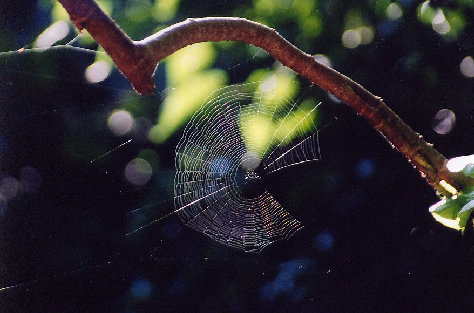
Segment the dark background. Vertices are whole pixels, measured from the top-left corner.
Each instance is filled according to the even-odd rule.
[[[306,227],[288,240],[275,243],[258,254],[246,253],[221,245],[182,225],[177,216],[172,216],[125,239],[131,210],[149,205],[158,217],[174,210],[172,201],[158,202],[171,197],[174,171],[174,150],[182,129],[161,145],[136,140],[91,163],[93,159],[126,141],[129,137],[114,137],[107,128],[107,116],[125,99],[139,99],[138,112],[153,119],[159,113],[167,76],[160,67],[156,73],[157,93],[140,99],[116,70],[102,83],[94,85],[84,82],[83,69],[94,61],[94,55],[69,49],[49,50],[42,52],[0,54],[0,179],[15,177],[19,182],[25,166],[34,167],[42,180],[34,192],[20,191],[10,199],[0,201],[0,287],[14,286],[0,292],[0,312],[384,312],[469,312],[474,307],[473,235],[464,236],[435,222],[427,208],[439,199],[411,166],[362,120],[342,104],[333,101],[322,91],[301,81],[301,94],[312,95],[322,102],[322,112],[337,119],[321,132],[322,161],[294,168],[277,175],[268,187],[275,196]],[[407,0],[397,2],[405,14],[397,20],[388,20],[376,10],[375,1],[317,1],[312,12],[318,16],[323,31],[316,36],[300,36],[297,19],[289,18],[291,12],[277,9],[265,15],[256,9],[258,2],[218,1],[180,1],[178,13],[168,24],[190,17],[232,15],[265,21],[288,39],[309,53],[323,53],[331,59],[333,67],[352,78],[383,99],[403,119],[447,157],[472,154],[474,133],[473,78],[464,77],[459,70],[461,59],[474,53],[474,11],[471,1],[432,1],[430,6],[463,14],[466,23],[455,36],[440,35],[416,16],[419,3]],[[28,45],[51,23],[51,2],[24,1],[12,3],[0,1],[0,51],[12,51]],[[236,49],[217,55],[214,66],[228,72],[230,84],[242,82],[254,69],[272,67],[272,58],[253,58],[241,44]],[[123,176],[124,166],[144,148],[156,150],[160,165],[147,185],[134,188]],[[340,43],[345,28],[344,21],[352,9],[374,28],[374,40],[369,44],[348,50]],[[123,8],[147,2],[117,1],[112,16],[136,39],[149,35],[159,22],[137,21],[123,14]],[[440,109],[451,109],[456,115],[456,126],[448,134],[440,135],[433,131],[432,119]]]

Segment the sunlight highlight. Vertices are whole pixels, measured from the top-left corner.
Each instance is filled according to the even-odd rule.
[[[152,15],[155,19],[156,20],[160,22],[166,22],[170,20],[175,17],[179,4],[179,0],[157,0],[151,9],[151,13]]]
[[[463,170],[468,164],[474,164],[474,155],[471,155],[467,156],[462,156],[453,158],[448,160],[447,164],[446,162],[446,167],[449,171],[454,172],[459,172]]]
[[[190,74],[194,74],[211,66],[215,59],[216,53],[213,43],[207,42],[190,45],[177,51],[168,57],[165,62],[166,62],[167,79],[169,79],[171,85],[176,85],[187,80]]]
[[[295,96],[299,88],[298,82],[295,78],[294,72],[282,66],[276,68],[274,72],[265,77],[258,87],[258,91],[259,91],[262,98],[261,100],[262,104],[272,107],[278,107],[286,104],[287,99],[292,98]]]
[[[261,158],[262,154],[267,148],[270,142],[271,137],[274,130],[274,126],[272,122],[265,116],[261,116],[257,113],[252,113],[246,112],[240,114],[240,130],[247,150],[252,151]]]
[[[152,127],[148,134],[148,138],[154,143],[162,143],[168,139],[172,134],[188,120],[201,105],[212,91],[218,89],[226,83],[227,79],[227,75],[223,70],[213,69],[186,75],[183,79],[180,85],[176,88],[170,89],[162,105],[157,124]]]
[[[435,220],[445,226],[456,230],[460,230],[463,228],[459,226],[460,218],[458,217],[455,219],[454,220],[443,217],[440,215],[433,212],[432,211],[432,215]]]
[[[275,132],[275,138],[279,143],[286,144],[290,142],[296,137],[302,134],[308,133],[315,125],[316,115],[317,117],[317,112],[315,109],[317,105],[314,99],[309,98],[302,101],[299,107],[286,116],[286,118],[280,120],[277,128]]]
[[[444,180],[441,180],[439,183],[444,189],[452,195],[455,196],[458,194],[458,190]]]
[[[33,45],[34,48],[45,49],[49,48],[58,41],[62,40],[64,38],[69,34],[69,26],[66,21],[61,20],[54,23],[44,30],[37,38]]]

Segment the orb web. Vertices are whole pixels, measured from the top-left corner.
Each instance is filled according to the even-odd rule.
[[[185,224],[223,244],[247,251],[258,252],[268,245],[278,240],[288,238],[301,228],[302,224],[283,208],[281,204],[270,194],[265,185],[265,178],[275,171],[298,164],[319,159],[318,133],[315,118],[316,107],[303,109],[291,101],[270,101],[259,89],[257,84],[231,85],[215,92],[213,97],[196,112],[188,123],[176,148],[176,171],[174,185],[176,212]]]

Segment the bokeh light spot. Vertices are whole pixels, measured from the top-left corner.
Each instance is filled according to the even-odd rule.
[[[20,174],[20,183],[23,191],[30,194],[36,192],[41,184],[42,180],[40,173],[33,167],[29,166],[26,166],[21,169]]]
[[[429,3],[430,5],[430,1],[429,0],[425,0],[427,1],[424,1],[421,5],[420,13],[423,14],[425,14],[427,10],[431,9],[430,8]]]
[[[86,80],[90,83],[98,83],[105,80],[109,75],[111,71],[111,67],[109,63],[105,61],[96,61],[87,67],[84,74]]]
[[[417,12],[417,18],[422,22],[426,24],[430,24],[432,22],[433,18],[436,13],[436,10],[430,6],[430,1],[428,0],[423,2],[423,3],[418,5]]]
[[[5,200],[9,200],[15,197],[17,194],[19,190],[20,185],[18,181],[14,178],[9,176],[3,178],[0,182],[0,198],[4,198]]]
[[[176,14],[178,8],[179,2],[179,0],[158,0],[157,2],[156,0],[151,10],[151,12],[154,18],[158,21],[162,22],[166,22],[172,19]]]
[[[128,18],[133,20],[137,22],[142,22],[147,20],[148,16],[147,12],[149,12],[151,8],[152,4],[151,5],[151,0],[127,0],[126,3],[125,8],[124,6],[123,11]]]
[[[357,163],[356,168],[356,173],[359,178],[364,179],[369,177],[373,175],[374,169],[374,163],[372,160],[368,159],[362,159]]]
[[[321,34],[322,30],[322,23],[321,19],[316,16],[312,15],[311,15],[307,17],[301,22],[300,23],[300,28],[304,36],[308,38],[313,38],[317,37]]]
[[[353,49],[360,45],[365,45],[369,44],[373,41],[374,37],[374,32],[373,27],[369,26],[361,26],[356,28],[347,30],[343,33],[342,38],[342,43],[345,48]]]
[[[388,5],[386,9],[386,15],[389,19],[394,20],[399,18],[403,15],[403,11],[401,7],[396,3],[392,3]]]
[[[139,117],[135,119],[133,119],[133,123],[132,130],[131,129],[133,139],[135,142],[143,144],[148,142],[149,141],[148,134],[153,125],[151,121],[145,117]]]
[[[461,61],[460,66],[460,72],[461,72],[463,76],[470,78],[474,77],[474,60],[471,56],[467,56]]]
[[[442,35],[447,34],[450,30],[450,26],[444,15],[443,11],[440,9],[438,9],[432,21],[432,27],[437,33]]]
[[[448,133],[452,130],[455,125],[455,115],[453,111],[446,109],[441,109],[443,110],[439,110],[433,119],[432,124],[433,129],[436,133],[441,134],[443,135]]]
[[[353,29],[352,29],[345,31],[342,36],[342,42],[343,46],[347,48],[352,49],[356,48],[357,46],[361,44],[361,38],[360,33]]]
[[[152,127],[148,134],[148,138],[155,143],[161,143],[165,141],[180,127],[191,118],[195,111],[199,109],[211,92],[223,86],[227,80],[227,76],[226,72],[218,69],[201,70],[194,72],[176,65],[177,63],[181,64],[180,59],[185,56],[181,53],[179,58],[172,58],[178,62],[173,64],[168,58],[167,68],[171,84],[178,83],[178,87],[172,88],[167,92],[166,97],[161,106],[161,111],[159,114],[157,124]],[[199,58],[206,58],[206,54],[198,54]],[[200,59],[200,66],[204,66],[203,60]]]
[[[145,160],[149,163],[153,170],[154,171],[158,169],[160,165],[160,161],[159,156],[156,151],[155,151],[151,149],[142,149],[138,154],[138,158],[144,159]]]
[[[297,302],[302,295],[303,290],[296,282],[298,278],[306,272],[307,272],[312,262],[307,259],[301,258],[299,259],[294,259],[287,262],[283,262],[280,266],[280,270],[274,280],[264,285],[261,291],[261,297],[265,300],[272,302],[276,300],[279,295],[284,295]]]
[[[323,54],[317,54],[313,56],[317,61],[329,67],[332,67],[332,64],[330,58]]]
[[[150,165],[146,160],[139,158],[135,158],[129,162],[126,166],[125,171],[125,176],[128,181],[134,185],[141,186],[146,184],[150,180],[152,173],[152,169]]]
[[[33,46],[36,48],[45,49],[50,48],[53,44],[62,39],[66,37],[69,33],[69,25],[65,21],[61,20],[54,23],[44,30],[37,38]]]
[[[142,278],[138,278],[133,281],[130,287],[130,292],[132,296],[133,297],[139,300],[143,300],[147,298],[151,295],[153,288],[151,283],[147,280]]]
[[[314,242],[314,245],[319,251],[323,252],[327,251],[331,249],[334,243],[334,238],[331,232],[327,231],[324,231],[317,235]]]
[[[182,68],[186,68],[190,71],[196,71],[200,69],[202,67],[200,58],[195,54],[186,54],[188,55],[184,55],[181,59],[181,66]]]
[[[364,26],[362,26],[356,29],[356,31],[358,31],[360,35],[361,40],[361,44],[366,45],[372,42],[374,38],[374,32],[372,27]]]
[[[132,129],[134,122],[133,118],[129,112],[125,110],[114,110],[110,115],[108,121],[108,126],[114,135],[119,136],[123,135],[127,133]]]
[[[204,43],[193,44],[174,53],[166,59],[167,79],[170,79],[171,85],[177,85],[188,82],[190,78],[190,74],[197,74],[202,70],[206,69],[214,62],[216,53],[213,44],[209,42]]]
[[[250,151],[245,153],[244,153],[241,159],[241,164],[242,168],[246,171],[252,171],[256,169],[259,165],[260,163],[260,159],[258,155],[254,152]]]
[[[153,125],[148,132],[148,138],[151,142],[156,143],[163,143],[167,138],[167,131],[160,125]]]
[[[277,79],[275,75],[272,75],[266,79],[259,85],[259,89],[263,92],[270,92],[274,90],[277,83]]]

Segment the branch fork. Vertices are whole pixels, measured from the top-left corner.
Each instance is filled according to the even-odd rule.
[[[79,30],[86,29],[111,57],[120,71],[129,81],[139,94],[149,94],[154,92],[153,74],[158,62],[179,49],[198,42],[217,41],[234,41],[246,43],[262,48],[281,63],[346,103],[368,121],[370,125],[382,134],[392,146],[405,156],[408,161],[432,187],[436,191],[444,195],[449,194],[446,184],[460,190],[467,185],[474,185],[474,179],[459,173],[450,172],[446,167],[447,159],[422,138],[422,136],[414,131],[397,116],[384,102],[381,98],[374,95],[346,76],[320,63],[312,56],[300,50],[281,36],[273,29],[261,24],[243,18],[227,17],[214,17],[189,19],[166,28],[151,36],[139,41],[132,41],[110,17],[105,14],[93,0],[58,0],[70,15],[70,19]]]

